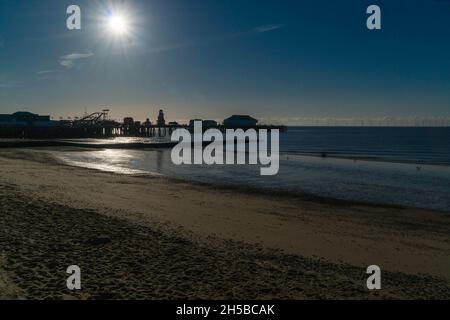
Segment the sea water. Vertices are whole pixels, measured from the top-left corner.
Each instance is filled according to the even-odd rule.
[[[450,128],[420,128],[292,127],[280,136],[280,170],[278,175],[269,177],[259,175],[259,166],[241,165],[187,165],[177,166],[172,164],[169,150],[124,150],[110,149],[91,151],[57,153],[59,158],[73,165],[126,174],[143,174],[160,175],[193,181],[239,187],[262,189],[268,191],[299,193],[345,200],[352,200],[370,203],[398,205],[450,211]],[[146,141],[139,138],[131,138],[131,142]],[[126,142],[128,138],[121,138],[120,143]]]

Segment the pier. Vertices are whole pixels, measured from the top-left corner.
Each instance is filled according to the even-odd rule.
[[[44,117],[25,112],[17,113],[7,117],[17,117],[9,123],[0,123],[0,138],[7,139],[81,139],[92,138],[101,139],[119,137],[151,137],[169,138],[176,129],[186,129],[192,132],[193,125],[181,124],[174,122],[166,124],[162,110],[160,112],[157,123],[153,124],[147,118],[146,122],[135,121],[131,118],[125,118],[122,123],[108,119],[109,109],[91,114],[75,120],[71,120],[51,121],[49,116]],[[226,119],[223,124],[218,124],[214,121],[207,120],[205,123],[215,122],[215,125],[204,126],[204,130],[214,128],[224,132],[228,129],[254,129],[258,130],[262,129],[271,130],[277,129],[283,132],[288,128],[284,126],[258,125],[256,121],[245,123],[227,123]],[[46,121],[36,121],[35,119],[44,120]]]

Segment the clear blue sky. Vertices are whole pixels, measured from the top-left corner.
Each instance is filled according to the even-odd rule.
[[[111,1],[75,0],[0,0],[0,114],[23,110],[56,116],[72,116],[109,106],[115,119],[130,115],[138,119],[155,118],[158,107],[163,107],[170,119],[208,118],[221,119],[230,114],[250,114],[257,117],[289,119],[295,117],[450,116],[450,1],[442,0],[337,1],[333,0],[300,1],[274,0],[156,0]],[[129,24],[129,33],[119,38],[105,29],[102,21],[109,11],[126,13]],[[82,8],[82,31],[69,31],[66,27],[66,7],[76,3]],[[369,31],[366,27],[366,7],[377,3],[382,9],[382,31]]]

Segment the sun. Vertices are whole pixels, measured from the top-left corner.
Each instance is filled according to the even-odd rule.
[[[115,35],[124,35],[128,32],[129,26],[128,20],[127,20],[125,16],[118,14],[111,14],[108,18],[108,29]]]
[[[99,39],[101,39],[103,43],[98,45],[103,46],[109,50],[119,50],[123,53],[127,51],[137,43],[138,43],[140,34],[142,28],[140,24],[142,20],[140,17],[139,13],[127,5],[121,5],[119,6],[115,6],[108,8],[104,8],[103,6],[99,6],[98,10],[98,16],[97,21],[100,31],[98,35]]]

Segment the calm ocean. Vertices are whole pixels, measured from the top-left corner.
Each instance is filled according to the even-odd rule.
[[[259,166],[176,166],[171,163],[170,150],[120,150],[112,149],[93,151],[57,153],[57,156],[70,164],[126,174],[141,173],[155,174],[195,181],[234,186],[248,187],[285,192],[303,193],[338,199],[436,209],[450,212],[450,128],[390,128],[334,127],[292,127],[280,136],[280,170],[278,176],[264,177],[259,175]]]

